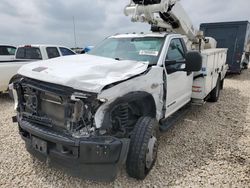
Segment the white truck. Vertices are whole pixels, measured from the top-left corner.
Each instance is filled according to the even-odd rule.
[[[183,14],[182,9],[174,9],[181,5],[174,1],[133,1],[126,7],[125,12],[133,16],[133,21],[140,20],[146,21],[156,26],[160,26],[159,30],[168,28],[172,28],[181,34],[174,34],[170,32],[155,32],[147,34],[120,34],[109,37],[96,47],[88,54],[43,61],[23,66],[18,72],[22,77],[19,82],[15,82],[12,86],[14,92],[16,115],[12,120],[18,123],[20,134],[25,141],[27,150],[32,154],[53,166],[62,167],[72,173],[89,179],[102,180],[113,180],[116,176],[118,168],[121,164],[126,163],[127,171],[130,176],[139,179],[144,179],[153,167],[157,158],[158,140],[158,130],[166,131],[181,115],[190,103],[202,105],[208,100],[216,103],[218,99],[227,68],[225,64],[227,49],[204,49],[200,51],[188,51],[186,43],[191,44],[185,39],[191,38],[193,47],[201,49],[205,46],[201,36],[196,40],[196,36],[192,37],[191,32],[186,32],[190,27],[184,27],[178,18],[180,24],[174,23],[178,13]],[[171,21],[154,22],[159,18],[151,15],[163,12]],[[206,38],[207,46],[209,41]]]
[[[0,47],[0,51],[1,53],[1,49],[6,54],[8,50],[8,54],[11,54],[8,59],[2,59],[0,55],[0,66],[0,93],[8,91],[8,86],[20,77],[17,74],[18,69],[23,65],[36,61],[49,59],[61,56],[70,55],[74,55],[75,53],[69,49],[63,46],[51,45],[22,45],[17,48],[17,50],[13,50],[16,48],[9,46],[10,47],[4,49]]]
[[[0,44],[0,63],[8,61],[13,61],[15,58],[15,54],[16,48],[15,46],[7,45]]]

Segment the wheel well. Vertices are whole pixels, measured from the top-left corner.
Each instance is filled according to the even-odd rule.
[[[9,84],[13,83],[14,81],[21,78],[21,75],[17,75],[19,74],[15,75],[10,79]]]
[[[146,95],[136,101],[137,105],[141,111],[143,116],[148,116],[154,118],[156,117],[156,107],[154,99],[151,95]]]
[[[156,116],[156,106],[155,101],[152,95],[146,92],[133,92],[119,98],[113,102],[110,106],[110,108],[111,108],[120,104],[122,104],[126,103],[136,105],[143,114],[145,116],[149,116],[153,118],[157,117]]]
[[[139,118],[143,116],[146,116],[154,118],[156,117],[156,106],[155,101],[152,95],[146,92],[133,92],[117,99],[113,103],[109,105],[108,110],[105,111],[104,120],[102,125],[102,129],[112,129],[114,126],[114,119],[118,119],[116,123],[116,124],[121,125],[117,127],[122,127],[126,126],[130,127],[127,129],[132,129],[136,123]]]

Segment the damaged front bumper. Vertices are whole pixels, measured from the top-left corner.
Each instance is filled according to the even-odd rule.
[[[119,139],[114,137],[104,136],[100,136],[85,138],[75,138],[50,130],[46,127],[42,127],[36,124],[25,121],[19,120],[19,128],[20,134],[25,141],[27,150],[33,155],[41,160],[45,161],[50,166],[64,169],[72,175],[92,180],[107,181],[112,181],[116,178],[118,167],[126,161],[126,159],[129,147],[129,139]]]

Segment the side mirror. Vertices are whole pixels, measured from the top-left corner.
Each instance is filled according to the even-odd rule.
[[[196,51],[191,51],[186,54],[186,66],[185,71],[188,72],[196,72],[201,70],[202,66],[202,57],[200,53]]]

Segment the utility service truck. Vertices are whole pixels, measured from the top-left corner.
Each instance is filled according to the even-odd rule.
[[[53,166],[69,170],[72,174],[79,175],[89,179],[102,180],[113,180],[116,176],[118,168],[121,164],[126,163],[127,172],[132,177],[139,179],[144,179],[153,167],[157,158],[157,150],[159,141],[158,130],[165,131],[182,114],[190,103],[201,105],[208,101],[217,102],[227,70],[226,61],[227,49],[215,49],[216,43],[212,38],[205,38],[200,32],[196,32],[178,1],[174,0],[132,0],[125,9],[125,14],[132,17],[132,22],[147,22],[152,25],[153,32],[148,34],[118,34],[108,38],[98,45],[87,54],[42,61],[24,66],[18,71],[20,79],[9,87],[13,89],[17,114],[12,120],[18,123],[20,134],[25,141],[27,150],[35,156]],[[197,51],[189,51],[191,47]]]
[[[69,55],[74,55],[75,53],[69,49],[63,46],[49,45],[22,45],[17,48],[17,49],[11,46],[7,47],[3,46],[2,48],[0,45],[0,52],[3,51],[6,53],[11,54],[9,57],[11,59],[5,59],[0,58],[0,60],[2,59],[3,61],[0,61],[0,93],[8,91],[8,86],[12,83],[19,79],[19,77],[17,74],[18,69],[22,66],[29,63],[41,60],[44,60],[62,56]],[[12,93],[10,92],[9,92],[11,97],[12,97]]]

